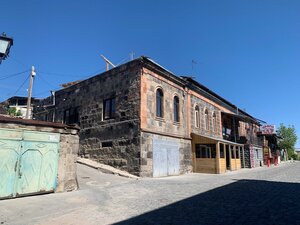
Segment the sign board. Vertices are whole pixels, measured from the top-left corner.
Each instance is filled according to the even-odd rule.
[[[263,134],[275,134],[276,132],[275,125],[263,125],[261,128],[262,135]]]

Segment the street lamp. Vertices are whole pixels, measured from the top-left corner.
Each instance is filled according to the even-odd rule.
[[[8,57],[10,49],[10,48],[13,44],[13,40],[12,38],[8,38],[5,33],[2,33],[2,35],[0,35],[0,65],[2,61],[3,60],[7,57]]]

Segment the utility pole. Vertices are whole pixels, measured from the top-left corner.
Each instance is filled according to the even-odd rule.
[[[30,116],[31,102],[32,92],[33,80],[36,74],[34,66],[32,66],[30,77],[30,81],[28,93],[27,105],[26,116],[25,118],[28,119],[30,119],[31,114]]]
[[[101,56],[105,62],[106,64],[106,71],[110,70],[109,69],[109,65],[110,65],[114,68],[115,67],[117,67],[103,55],[101,55]]]

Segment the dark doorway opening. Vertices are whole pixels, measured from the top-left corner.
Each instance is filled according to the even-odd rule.
[[[227,170],[230,170],[231,169],[230,164],[230,154],[229,145],[226,145],[226,166]]]

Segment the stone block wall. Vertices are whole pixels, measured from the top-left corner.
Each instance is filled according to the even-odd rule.
[[[58,166],[58,170],[57,185],[56,192],[68,191],[75,190],[78,188],[77,179],[77,168],[76,164],[79,147],[79,136],[74,134],[62,133],[60,136],[60,146]]]
[[[165,78],[151,71],[144,68],[144,72],[142,76],[142,97],[141,95],[142,103],[142,114],[141,112],[142,121],[141,128],[145,130],[158,132],[164,134],[170,134],[176,136],[185,137],[189,137],[187,117],[187,106],[188,102],[186,92],[183,86]],[[156,117],[156,92],[159,87],[163,92],[163,117]],[[174,98],[176,95],[179,99],[179,122],[174,122]]]
[[[190,116],[191,120],[190,125],[191,123],[191,129],[192,133],[213,137],[220,138],[221,136],[221,110],[215,106],[203,100],[192,95],[191,96],[191,101]],[[195,107],[198,106],[199,108],[199,127],[195,127]],[[206,130],[205,123],[205,118],[204,113],[206,108],[208,110],[209,122],[209,128],[210,129]],[[212,118],[214,112],[216,116],[216,128],[214,131],[213,126]]]
[[[141,163],[140,176],[145,177],[152,177],[153,175],[153,139],[156,139],[170,141],[175,141],[180,144],[179,145],[179,154],[180,160],[179,158],[180,168],[180,174],[183,174],[192,172],[192,157],[191,144],[191,140],[179,138],[175,138],[161,135],[148,133],[146,132],[142,132],[141,135]]]
[[[71,112],[76,110],[77,115],[76,122],[80,127],[80,144],[79,155],[88,158],[125,170],[133,174],[139,175],[140,137],[140,121],[139,117],[140,105],[140,73],[141,67],[138,61],[132,61],[126,64],[110,70],[104,73],[83,81],[61,90],[55,93],[55,121],[64,123],[65,114],[68,109]],[[104,118],[104,101],[107,99],[115,99],[115,115],[109,118]]]

